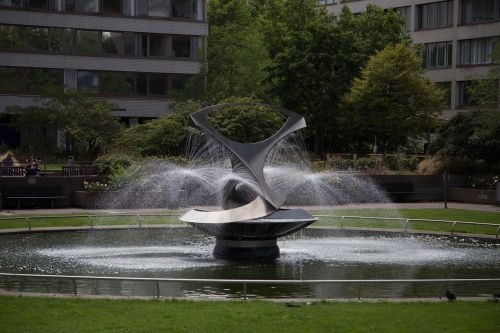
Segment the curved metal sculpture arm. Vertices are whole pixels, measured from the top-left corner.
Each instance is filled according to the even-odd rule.
[[[263,169],[266,157],[272,148],[282,139],[287,135],[302,128],[307,127],[304,118],[292,111],[282,108],[277,108],[276,110],[288,117],[283,126],[273,135],[265,140],[255,143],[241,143],[228,139],[218,132],[208,120],[208,115],[214,111],[227,106],[271,106],[266,104],[252,103],[224,103],[204,108],[190,115],[195,124],[216,138],[235,155],[248,170],[255,179],[260,188],[261,193],[265,200],[269,202],[275,209],[279,209],[286,199],[283,195],[272,190],[265,181]]]

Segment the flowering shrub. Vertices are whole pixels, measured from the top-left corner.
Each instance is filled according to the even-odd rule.
[[[500,176],[496,175],[492,176],[469,176],[468,178],[469,186],[473,188],[487,190],[494,190],[496,187],[496,183],[500,181]]]
[[[84,182],[84,189],[89,192],[100,192],[108,190],[108,184],[96,181],[97,182],[85,181]]]

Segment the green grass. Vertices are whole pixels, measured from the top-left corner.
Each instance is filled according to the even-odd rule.
[[[311,214],[345,216],[400,217],[414,219],[431,219],[455,221],[467,221],[500,224],[500,212],[479,211],[458,209],[389,209],[381,208],[379,209],[332,209],[311,210]],[[58,216],[58,219],[44,218],[30,219],[33,227],[54,227],[77,226],[100,225],[137,225],[140,219],[142,224],[177,224],[182,223],[175,217],[167,217],[145,216],[120,217],[112,216],[88,218],[89,217],[71,217],[79,214],[52,214],[49,216]],[[346,227],[387,228],[401,229],[402,225],[402,220],[387,221],[375,220],[363,220],[346,218],[342,223]],[[441,223],[411,222],[408,229],[435,231],[450,231],[451,224]],[[496,234],[496,226],[484,226],[456,225],[455,232],[486,234]],[[26,220],[0,220],[0,229],[11,228],[25,228],[29,225]],[[322,217],[314,225],[321,226],[340,226],[340,218]],[[166,211],[161,213],[180,214],[180,211]],[[17,214],[13,217],[30,217],[30,215]]]
[[[170,224],[181,223],[176,217],[164,216],[166,217],[156,216],[103,216],[89,218],[87,217],[80,217],[81,214],[51,214],[46,217],[43,215],[36,215],[41,218],[33,218],[33,216],[26,215],[22,216],[18,215],[14,217],[27,217],[28,219],[14,219],[0,220],[0,229],[13,228],[28,228],[28,220],[30,221],[33,228],[42,227],[53,227],[84,226],[95,225],[93,226],[106,225],[138,225],[140,220],[142,224]],[[48,216],[57,216],[57,218],[52,218]]]
[[[191,332],[284,332],[288,333],[299,332],[388,332],[500,332],[500,303],[480,302],[397,303],[339,302],[319,302],[308,305],[299,303],[302,307],[286,307],[285,304],[266,301],[182,301],[87,299],[70,299],[35,297],[22,297],[0,296],[0,329],[3,333],[14,332]]]
[[[413,219],[428,219],[458,221],[466,221],[487,223],[500,224],[500,213],[496,212],[468,210],[460,209],[440,209],[436,208],[430,209],[389,209],[381,208],[379,209],[337,209],[333,210],[327,209],[310,211],[314,214],[320,214],[342,216],[362,216],[385,217],[399,217]],[[395,228],[401,228],[402,221],[398,220],[393,221],[365,220],[352,219],[346,218],[343,223],[344,226],[349,227]],[[450,231],[451,224],[439,223],[413,222],[409,225],[409,229],[416,230],[443,231]],[[496,234],[496,227],[492,226],[482,226],[460,225],[455,226],[455,232]],[[324,217],[319,220],[316,225],[325,226],[332,225],[336,226],[340,225],[340,219]]]

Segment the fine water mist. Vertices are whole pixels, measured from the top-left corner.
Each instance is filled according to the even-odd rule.
[[[132,166],[114,180],[111,191],[101,203],[101,208],[185,208],[195,206],[220,206],[225,201],[224,190],[227,186],[234,186],[238,188],[244,188],[247,193],[258,193],[258,188],[253,179],[237,168],[232,168],[231,155],[227,150],[209,135],[197,132],[193,132],[188,139],[186,152],[187,162],[174,162],[167,159],[147,159]],[[355,172],[335,171],[312,171],[310,165],[310,161],[301,136],[293,134],[280,141],[267,156],[264,172],[266,181],[273,190],[287,196],[286,206],[330,206],[351,203],[391,203],[387,197],[369,177]]]

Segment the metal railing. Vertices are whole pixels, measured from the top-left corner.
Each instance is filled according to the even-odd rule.
[[[349,216],[327,215],[314,215],[314,217],[322,217],[335,218],[340,219],[340,228],[343,229],[346,219],[361,220],[369,220],[392,221],[401,221],[401,229],[406,232],[410,223],[424,222],[425,223],[438,223],[451,224],[451,227],[449,231],[452,236],[454,234],[456,225],[471,225],[480,226],[495,227],[495,236],[498,240],[500,233],[500,224],[480,222],[464,221],[451,220],[429,219],[414,219],[402,217],[378,217],[356,216]]]
[[[6,217],[0,218],[0,223],[4,220],[12,221],[13,220],[24,221],[27,223],[28,231],[32,231],[33,227],[32,220],[55,219],[87,218],[89,222],[87,225],[73,226],[67,226],[70,227],[84,227],[86,226],[92,229],[96,226],[95,220],[99,218],[105,218],[128,217],[137,217],[137,224],[131,224],[131,226],[143,227],[145,217],[179,217],[179,214],[173,214],[169,213],[163,214],[135,214],[119,213],[117,214],[100,214],[78,215],[56,216],[35,216],[13,217]]]
[[[495,234],[496,239],[500,239],[500,221],[498,224],[492,223],[465,221],[433,219],[414,219],[402,217],[381,217],[371,216],[329,215],[321,214],[312,216],[322,218],[320,217],[339,219],[340,221],[340,229],[344,228],[347,219],[356,220],[395,221],[399,221],[401,231],[407,232],[408,228],[411,223],[417,223],[421,222],[426,223],[435,223],[450,224],[451,228],[448,232],[454,236],[456,225],[468,225],[492,227],[495,228]],[[116,214],[99,214],[79,215],[57,216],[41,216],[7,217],[0,218],[0,224],[2,220],[24,220],[27,224],[29,232],[33,229],[32,220],[43,219],[51,219],[86,218],[89,220],[88,227],[92,230],[96,225],[95,220],[101,218],[132,217],[137,217],[137,224],[130,224],[133,226],[137,225],[140,229],[145,224],[143,219],[150,217],[179,217],[180,214],[169,213],[161,214],[149,214],[151,213],[137,214],[120,213]]]
[[[27,278],[70,280],[72,283],[74,296],[78,295],[78,289],[77,280],[119,281],[144,282],[150,282],[155,284],[156,295],[157,299],[161,297],[160,283],[206,283],[213,284],[217,283],[232,284],[241,284],[243,299],[248,299],[247,289],[248,285],[262,284],[273,285],[293,285],[316,284],[344,284],[357,285],[360,287],[364,284],[392,284],[421,283],[471,283],[500,282],[500,278],[464,278],[442,279],[370,279],[366,280],[354,279],[341,279],[331,280],[327,279],[309,280],[277,280],[255,279],[214,279],[192,278],[153,278],[131,277],[90,276],[60,275],[28,274],[14,273],[0,273],[0,277],[14,278],[18,277]],[[361,296],[359,288],[358,299]]]

